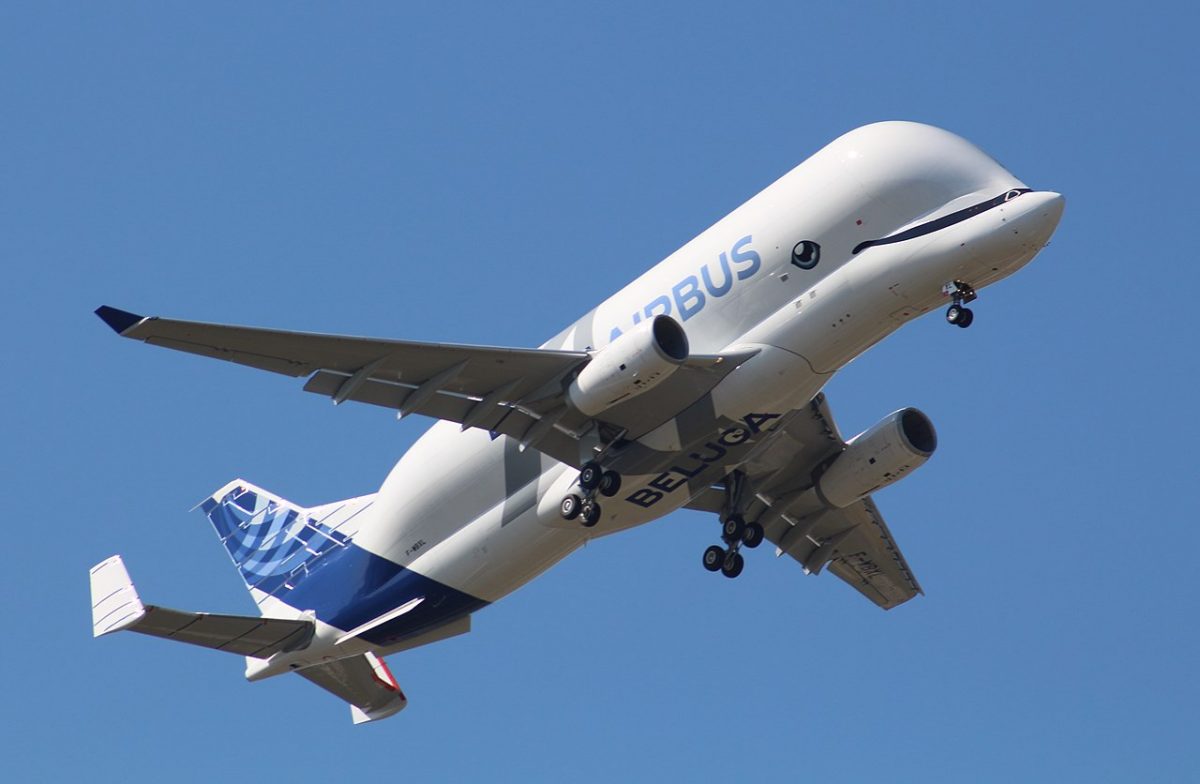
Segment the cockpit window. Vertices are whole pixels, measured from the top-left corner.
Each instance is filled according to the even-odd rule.
[[[926,235],[963,221],[1003,204],[1025,193],[1032,192],[1030,188],[1018,188],[1009,190],[995,197],[903,231],[883,238],[865,241],[856,246],[852,251],[852,256],[870,247],[896,243]]]

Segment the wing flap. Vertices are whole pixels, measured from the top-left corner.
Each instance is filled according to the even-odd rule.
[[[869,496],[850,507],[849,514],[862,518],[855,536],[843,543],[839,555],[829,565],[830,571],[884,609],[890,609],[924,593],[920,585],[900,550],[873,500]]]
[[[356,386],[345,399],[396,410],[398,410],[420,385],[368,378]],[[411,413],[418,413],[436,418],[461,422],[472,409],[477,401],[463,395],[443,392],[432,396],[415,408]],[[321,370],[314,374],[304,386],[304,391],[334,398],[351,377],[343,373]]]
[[[396,410],[463,424],[470,422],[470,426],[522,440],[549,411],[536,413],[507,399],[502,405],[493,406],[480,418],[475,418],[476,408],[484,401],[451,393],[443,392],[431,395],[412,408],[407,407],[409,397],[415,390],[415,386],[370,379],[357,386],[347,399]],[[536,443],[536,449],[562,462],[577,466],[582,463],[579,439],[552,427],[543,433]],[[346,381],[349,376],[327,371],[319,371],[305,384],[304,391],[333,397]],[[585,422],[575,422],[578,426],[587,428]]]

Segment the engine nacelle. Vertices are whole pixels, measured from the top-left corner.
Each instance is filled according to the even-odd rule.
[[[879,489],[895,482],[926,462],[936,449],[937,439],[935,430],[927,415],[914,408],[905,408],[888,416],[871,428],[850,440],[845,449],[817,479],[815,485],[816,493],[823,503],[832,508],[843,508]]]
[[[686,360],[689,354],[688,340],[682,326],[669,316],[659,315],[636,326],[597,352],[569,386],[567,396],[572,406],[587,416],[594,416],[619,403],[648,391],[664,381]]]

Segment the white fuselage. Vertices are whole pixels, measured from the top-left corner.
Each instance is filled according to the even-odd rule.
[[[744,459],[735,447],[755,426],[754,416],[780,415],[809,403],[835,371],[906,322],[946,303],[942,285],[959,279],[978,289],[1020,269],[1048,240],[1062,211],[1062,197],[1048,192],[1023,192],[1002,204],[939,228],[936,220],[1026,186],[974,146],[945,131],[913,123],[891,122],[863,127],[840,137],[547,342],[544,347],[594,351],[646,318],[665,312],[681,322],[694,353],[719,353],[736,347],[757,348],[758,354],[723,379],[702,402],[639,439],[639,468],[624,473],[621,493],[604,502],[602,520],[592,529],[561,520],[557,504],[579,475],[577,470],[532,450],[520,451],[513,439],[445,422],[435,424],[398,462],[379,491],[370,521],[359,530],[354,542],[374,554],[485,602],[495,602],[559,561],[587,540],[651,521],[686,504],[696,484],[716,481]],[[853,252],[863,244],[931,224],[935,229]],[[722,455],[702,448],[720,438],[731,447]]]

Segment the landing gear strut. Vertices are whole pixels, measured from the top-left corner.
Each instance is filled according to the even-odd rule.
[[[593,527],[600,519],[603,510],[596,498],[598,494],[610,498],[619,492],[621,485],[621,476],[612,470],[606,471],[598,462],[589,461],[581,467],[577,484],[583,495],[572,493],[565,496],[561,502],[560,513],[563,519],[572,520],[579,518],[584,527]]]
[[[943,286],[943,292],[952,298],[952,303],[946,313],[947,322],[962,328],[969,327],[973,321],[973,311],[964,305],[977,299],[977,294],[971,286],[961,281],[956,280]]]
[[[703,564],[708,571],[719,571],[729,578],[737,577],[744,569],[744,558],[739,551],[741,547],[756,548],[764,539],[764,530],[758,522],[746,522],[741,511],[743,506],[742,501],[745,491],[745,475],[739,471],[734,471],[725,480],[726,505],[721,514],[722,539],[726,546],[711,545],[704,553]]]

